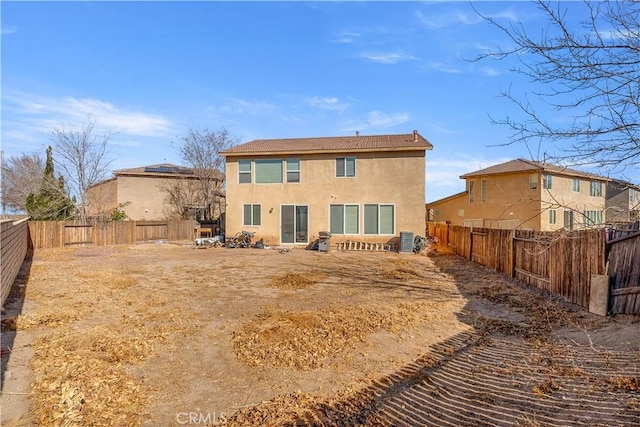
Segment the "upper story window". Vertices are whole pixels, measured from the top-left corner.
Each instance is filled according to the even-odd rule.
[[[287,183],[300,183],[300,159],[286,159],[286,177]]]
[[[252,179],[251,160],[238,160],[238,183],[251,183]]]
[[[598,181],[591,181],[590,184],[590,196],[593,196],[598,197],[602,196],[602,183]]]
[[[538,175],[536,174],[530,174],[529,177],[529,189],[537,189],[538,187]]]
[[[262,160],[255,160],[254,164],[255,166],[255,183],[283,183],[283,164],[282,160],[276,159],[264,159]]]
[[[547,174],[543,174],[542,177],[543,188],[546,189],[552,189],[552,175]]]
[[[573,186],[572,188],[574,192],[580,192],[580,179],[576,178],[574,178],[573,181]]]
[[[482,179],[481,182],[481,202],[486,202],[487,200],[487,181],[486,179]]]
[[[336,177],[355,177],[355,157],[346,157],[344,158],[336,158]]]
[[[474,192],[474,186],[475,182],[473,181],[469,181],[469,191],[468,189],[469,195],[469,202],[473,203],[474,201],[475,196]]]
[[[635,189],[629,189],[629,199],[630,203],[634,204],[638,198],[638,197],[637,193]]]

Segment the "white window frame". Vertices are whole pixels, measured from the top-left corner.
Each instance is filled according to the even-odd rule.
[[[590,181],[590,193],[589,191],[590,196],[595,197],[602,197],[602,182],[598,181]]]
[[[254,183],[259,184],[271,185],[272,184],[282,184],[284,181],[283,167],[283,163],[284,163],[282,159],[258,159],[253,161],[254,171]],[[274,163],[279,161],[280,165],[280,181],[258,182],[258,165],[270,163]]]
[[[354,178],[356,175],[356,157],[337,157],[335,164],[335,176],[338,178]],[[347,171],[347,161],[353,161],[353,175],[349,175]],[[343,168],[344,174],[339,174],[338,165],[341,161],[343,164]]]
[[[580,179],[576,178],[573,179],[572,188],[573,192],[580,192]]]
[[[262,213],[261,204],[254,204],[246,203],[248,204],[243,204],[243,208],[242,212],[243,218],[243,226],[248,227],[256,227],[261,226]],[[254,215],[255,211],[254,210],[257,206],[259,210],[260,220],[256,225]],[[249,219],[249,223],[247,223],[247,219],[245,214],[245,210],[247,206],[251,206],[250,210],[251,214],[251,218]]]
[[[471,180],[469,182],[469,201],[470,203],[474,203],[475,195],[475,181]]]
[[[543,174],[542,177],[542,183],[543,189],[547,189],[548,190],[552,189],[553,185],[553,182],[552,175],[548,174]]]
[[[538,187],[538,175],[536,174],[529,174],[529,189],[534,190],[536,190]]]
[[[396,205],[393,203],[367,203],[363,205],[362,214],[363,222],[362,233],[366,235],[378,235],[391,236],[395,235],[396,225],[396,216],[397,218]],[[381,233],[381,221],[380,208],[384,206],[385,207],[391,207],[393,210],[393,220],[391,233]],[[376,232],[374,233],[367,232],[366,227],[366,216],[367,206],[377,206],[377,221]]]
[[[251,184],[252,182],[252,176],[253,170],[252,161],[243,159],[244,160],[238,160],[238,183],[241,184]],[[241,163],[243,164],[247,164],[248,162],[249,167],[249,171],[241,171],[241,166],[240,168]],[[243,175],[247,175],[249,176],[249,180],[248,182],[244,182],[239,178]]]
[[[481,203],[483,203],[487,201],[487,181],[486,179],[482,179],[481,182]]]
[[[346,203],[342,204],[338,203],[333,203],[329,205],[329,223],[328,227],[329,231],[333,234],[346,235],[360,235],[360,221],[361,217],[360,214],[361,210],[359,204],[351,203]],[[342,206],[342,230],[340,231],[333,230],[331,226],[331,206]],[[353,207],[357,208],[357,214],[355,226],[356,228],[356,232],[346,232],[347,228],[347,211],[346,207]]]
[[[557,212],[555,209],[551,209],[550,211],[549,209],[549,224],[556,224],[557,220]]]
[[[301,160],[298,158],[288,158],[285,162],[285,178],[287,183],[300,183],[301,181]],[[297,169],[289,169],[291,161],[296,161],[298,165],[297,164]],[[289,173],[297,173],[297,180],[290,180],[289,175]]]

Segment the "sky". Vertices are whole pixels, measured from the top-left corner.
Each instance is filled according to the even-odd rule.
[[[516,158],[540,159],[554,147],[531,149],[523,145],[509,144],[510,129],[491,123],[491,119],[514,115],[514,105],[499,94],[513,86],[526,93],[527,81],[509,69],[514,64],[506,60],[471,61],[489,48],[509,47],[509,40],[496,28],[480,18],[474,8],[506,25],[520,23],[536,32],[546,26],[543,15],[530,2],[455,2],[373,2],[355,1],[333,2],[203,2],[17,2],[1,1],[1,147],[6,158],[37,152],[43,155],[54,129],[75,129],[92,117],[96,122],[96,135],[118,131],[110,146],[111,170],[163,163],[181,164],[178,141],[191,129],[227,130],[242,143],[256,139],[331,136],[410,133],[415,129],[435,146],[426,156],[426,201],[433,201],[464,190],[463,174]],[[580,14],[570,15],[576,24]]]

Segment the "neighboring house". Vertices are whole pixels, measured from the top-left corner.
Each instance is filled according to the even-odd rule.
[[[357,134],[353,136],[260,140],[251,141],[220,153],[226,157],[226,230],[229,237],[243,230],[257,233],[255,239],[264,238],[266,244],[307,244],[313,242],[322,231],[330,231],[334,242],[348,240],[383,243],[394,240],[403,231],[424,235],[425,151],[432,149],[432,145],[416,131],[410,134],[365,136]]]
[[[623,223],[636,221],[640,220],[640,186],[620,180],[613,179],[607,183],[606,194],[606,217],[608,223]]]
[[[120,208],[126,213],[129,219],[136,220],[158,220],[173,217],[181,217],[198,218],[202,214],[204,207],[199,194],[198,178],[194,174],[192,169],[171,164],[160,164],[114,171],[114,177],[98,183],[89,188],[87,194],[89,202],[88,211],[91,217],[109,217],[115,208]],[[224,177],[220,172],[218,182],[223,183]]]
[[[446,221],[454,225],[512,229],[516,228],[543,231],[551,231],[563,228],[570,229],[600,225],[605,222],[605,190],[608,179],[603,177],[551,164],[521,159],[517,159],[460,176],[466,181],[466,191],[426,204],[430,219],[437,222]]]

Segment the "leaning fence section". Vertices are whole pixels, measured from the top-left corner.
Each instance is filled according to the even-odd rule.
[[[456,254],[510,276],[530,285],[543,289],[560,296],[571,302],[589,308],[591,276],[606,274],[605,265],[605,233],[603,229],[585,230],[570,232],[541,232],[456,226],[448,226],[448,236],[449,246]]]
[[[27,225],[28,217],[20,220],[2,220],[0,223],[0,234],[1,294],[1,305],[3,305],[19,272],[27,254],[29,243],[28,234],[29,230]]]
[[[640,221],[628,225],[627,227],[610,230],[607,243],[607,273],[610,279],[611,291],[610,297],[611,301],[611,312],[623,314],[640,314]]]
[[[78,245],[92,245],[96,246],[125,245],[163,240],[174,241],[189,240],[193,239],[196,222],[192,220],[172,220],[168,221],[123,221],[84,223],[73,221],[29,221],[28,225],[34,249],[66,247]]]

